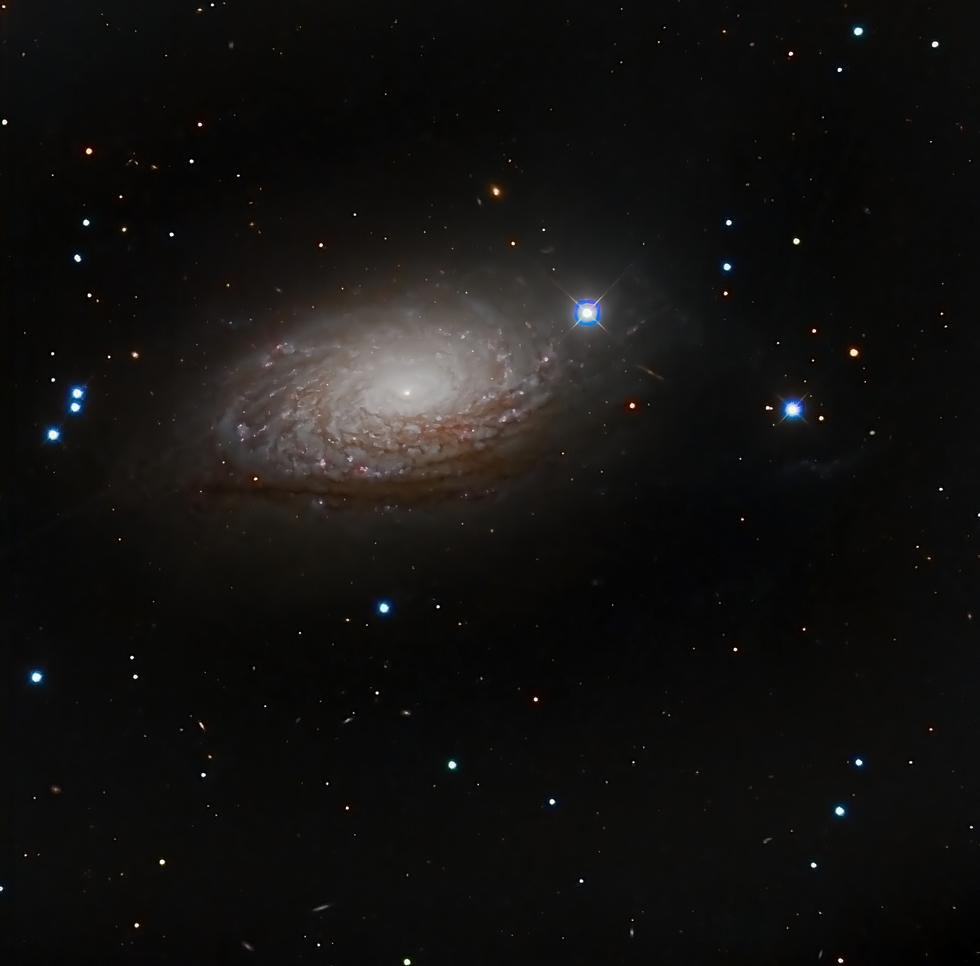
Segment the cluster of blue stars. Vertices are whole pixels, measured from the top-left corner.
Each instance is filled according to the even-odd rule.
[[[70,414],[77,415],[82,411],[86,394],[84,387],[80,386],[75,386],[70,389],[67,408]],[[57,442],[61,440],[62,433],[60,427],[50,427],[45,430],[45,439],[49,442]]]

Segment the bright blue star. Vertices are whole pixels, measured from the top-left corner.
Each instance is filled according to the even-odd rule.
[[[74,401],[69,404],[69,409],[72,413],[76,413],[80,412],[81,408],[81,403]]]
[[[605,330],[605,327],[600,320],[600,303],[611,290],[616,287],[632,266],[632,262],[609,287],[597,299],[577,300],[555,281],[555,285],[574,304],[574,324],[559,341],[559,343],[571,332],[580,325],[585,326],[597,325]]]
[[[793,399],[785,402],[783,409],[784,418],[791,419],[797,419],[802,417],[803,413],[803,406],[802,401]]]
[[[79,400],[83,398],[85,393],[84,388],[76,386],[72,388],[71,393],[71,397],[76,400]]]
[[[859,768],[863,767],[864,763],[863,759],[857,757],[854,761],[855,766]]]
[[[31,672],[30,677],[30,681],[35,684],[39,684],[43,680],[43,676],[42,672],[36,670]]]
[[[731,272],[733,267],[731,263],[726,261],[722,265],[722,270],[726,273]]]
[[[598,323],[600,319],[600,307],[597,300],[581,300],[576,303],[574,318],[576,322],[581,325],[590,325]]]
[[[855,37],[859,37],[863,36],[864,32],[864,26],[855,26],[852,32]]]
[[[390,605],[387,601],[383,601],[378,604],[377,610],[381,614],[388,614],[390,610]]]
[[[60,431],[56,428],[49,428],[46,432],[46,439],[51,442],[55,442],[59,440],[61,435]]]
[[[455,760],[450,759],[447,763],[447,768],[452,771],[456,770],[458,766]]]
[[[834,808],[834,813],[836,816],[841,817],[845,814],[845,807],[839,805]]]

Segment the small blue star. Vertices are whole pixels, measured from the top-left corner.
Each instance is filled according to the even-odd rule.
[[[59,440],[61,435],[60,431],[56,428],[49,428],[46,432],[46,439],[50,442],[55,442]]]
[[[378,605],[377,609],[380,614],[388,614],[391,608],[389,603],[385,601],[381,601]]]
[[[856,758],[854,761],[854,765],[859,768],[863,767],[864,763],[863,759],[861,758]]]
[[[83,398],[85,393],[84,388],[76,386],[72,388],[71,393],[72,399],[79,400]]]
[[[726,273],[731,272],[733,267],[731,263],[726,261],[722,265],[722,270]]]
[[[39,684],[43,679],[43,673],[37,670],[30,672],[30,681],[34,684]]]
[[[454,771],[458,768],[458,764],[455,760],[451,759],[447,763],[447,767],[450,771]]]
[[[859,25],[854,27],[852,32],[855,37],[860,37],[864,35],[864,27]]]
[[[77,414],[81,409],[81,405],[78,401],[74,401],[69,404],[69,409],[73,414]]]
[[[845,807],[839,805],[834,808],[834,813],[836,816],[841,817],[845,814]]]

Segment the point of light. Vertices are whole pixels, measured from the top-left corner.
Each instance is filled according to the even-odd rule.
[[[864,763],[863,759],[857,757],[854,761],[855,766],[859,768],[863,767]]]
[[[36,670],[31,672],[30,677],[30,681],[35,684],[40,683],[43,679],[43,673]]]
[[[575,316],[575,321],[581,325],[589,325],[598,323],[600,316],[600,309],[597,301],[593,300],[581,300],[576,303]]]
[[[82,399],[84,395],[84,389],[80,387],[74,387],[71,391],[71,397],[77,400]]]
[[[552,798],[548,798],[548,804],[552,806],[556,805],[556,799]]]
[[[931,42],[931,46],[934,50],[935,49],[939,47],[939,42],[935,40]]]
[[[70,403],[69,408],[72,413],[78,413],[81,409],[81,405],[78,401],[74,401]]]
[[[49,428],[46,432],[46,439],[51,442],[55,442],[59,440],[61,435],[60,430],[53,428]]]
[[[842,817],[845,813],[845,808],[839,805],[834,808],[834,814],[839,817]]]
[[[796,246],[800,245],[801,241],[802,240],[798,237],[793,236],[792,241],[792,245]]]
[[[788,419],[796,419],[801,417],[803,412],[803,406],[801,402],[796,400],[789,400],[784,405],[783,409],[784,417]]]
[[[731,271],[733,267],[731,263],[726,261],[722,265],[722,270],[727,273]]]
[[[90,226],[91,223],[89,218],[85,218],[81,221],[82,226],[86,227]]]
[[[864,28],[861,26],[855,26],[852,32],[855,37],[859,37],[863,36],[864,32]]]
[[[378,612],[382,614],[386,614],[390,612],[390,603],[383,601],[378,604]]]
[[[450,759],[447,763],[447,768],[452,771],[456,770],[458,766],[455,760]]]
[[[726,218],[728,219],[725,219],[724,223],[726,227],[731,227],[733,224],[733,220],[730,218]]]
[[[81,263],[83,257],[79,254],[77,253],[73,255],[73,261],[77,264]]]
[[[811,869],[813,869],[817,868],[817,863],[813,861],[811,861],[810,865]]]

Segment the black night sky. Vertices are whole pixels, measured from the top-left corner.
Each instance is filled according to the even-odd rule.
[[[978,18],[969,4],[768,2],[504,4],[16,0],[1,7],[2,342],[0,960],[5,964],[354,964],[452,966],[461,963],[875,964],[973,962],[980,947],[980,599],[980,407],[977,402]]]

